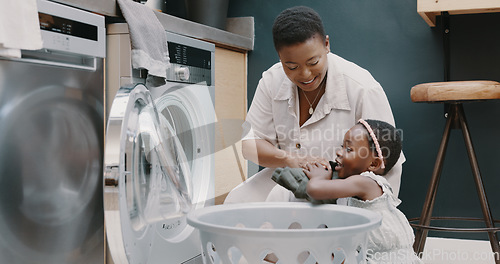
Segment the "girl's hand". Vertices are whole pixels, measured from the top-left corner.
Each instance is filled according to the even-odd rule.
[[[305,169],[303,169],[304,172],[309,179],[317,178],[318,179],[323,179],[328,180],[332,178],[332,168],[330,168],[330,166],[326,167],[322,164],[318,162],[314,162],[316,163],[311,163],[307,164]]]

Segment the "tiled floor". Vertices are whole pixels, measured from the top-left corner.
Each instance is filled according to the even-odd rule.
[[[494,264],[495,256],[498,260],[500,256],[493,254],[489,241],[475,240],[452,239],[429,237],[426,242],[425,249],[422,255],[422,258],[425,264],[460,264],[464,263],[471,264]]]

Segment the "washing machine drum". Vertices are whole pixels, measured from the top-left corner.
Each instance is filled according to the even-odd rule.
[[[185,222],[185,215],[191,210],[193,191],[190,172],[190,165],[182,146],[171,124],[159,114],[149,91],[144,85],[139,84],[133,86],[120,88],[113,102],[109,115],[105,146],[105,174],[104,200],[107,235],[112,256],[115,263],[147,263],[158,234],[157,229],[170,229],[175,230],[169,236],[162,239],[181,240],[185,229],[190,229]]]
[[[102,201],[97,193],[102,191],[100,182],[102,153],[102,113],[97,111],[103,107],[101,102],[82,90],[56,85],[50,85],[36,88],[25,94],[13,97],[0,108],[0,142],[2,146],[0,153],[0,263],[68,263],[68,259],[81,260],[82,255],[74,253],[93,243],[85,244],[89,237],[96,241],[102,233],[102,208]]]

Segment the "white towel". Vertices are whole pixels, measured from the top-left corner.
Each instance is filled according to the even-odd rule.
[[[168,53],[167,39],[165,30],[152,10],[148,7],[142,4],[134,2],[131,0],[117,0],[123,15],[128,25],[131,39],[132,53],[132,68],[143,68],[148,70],[148,74],[151,75],[166,78],[166,73],[170,65]]]
[[[0,0],[0,56],[20,58],[21,56],[21,49],[30,50],[42,49],[42,39],[39,24],[37,4],[36,0],[24,0],[20,1],[16,0]]]

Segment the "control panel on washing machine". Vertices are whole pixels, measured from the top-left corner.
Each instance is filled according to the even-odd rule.
[[[43,41],[43,50],[60,51],[68,53],[76,53],[93,57],[104,58],[106,49],[105,38],[105,20],[104,16],[98,15],[75,8],[66,6],[49,1],[41,0],[37,0],[38,9],[39,25],[41,30],[41,34]]]
[[[175,82],[190,83],[192,84],[205,82],[207,86],[212,86],[214,50],[212,44],[185,37],[167,32],[168,49],[171,66],[167,73],[167,80]],[[209,45],[205,47],[208,43]]]
[[[59,33],[65,35],[74,36],[94,41],[98,41],[98,28],[97,26],[84,23],[77,21],[64,18],[40,12],[39,13],[40,30],[44,30]]]

